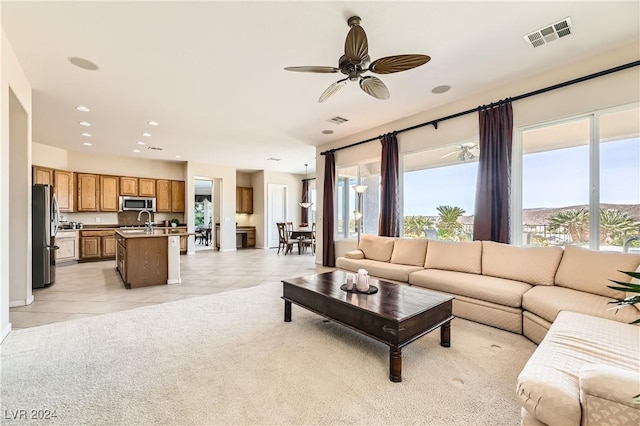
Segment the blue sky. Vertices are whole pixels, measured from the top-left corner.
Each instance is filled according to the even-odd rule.
[[[583,204],[588,204],[589,192],[588,166],[589,162],[588,146],[576,147],[525,155],[523,159],[523,208],[548,207],[559,207]],[[460,206],[469,214],[473,214],[477,168],[477,163],[466,163],[453,166],[409,172],[404,174],[404,215],[437,215],[436,207],[440,205]],[[640,204],[640,139],[636,138],[600,144],[601,203],[630,204]]]

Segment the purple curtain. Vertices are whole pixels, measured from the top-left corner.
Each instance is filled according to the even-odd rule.
[[[513,117],[511,101],[496,106],[491,105],[479,110],[479,151],[480,149],[476,194],[474,228],[474,240],[487,240],[505,243],[510,242],[509,222],[510,180],[513,126]]]
[[[301,202],[304,203],[309,202],[309,189],[308,180],[304,179],[302,181],[302,193]],[[301,207],[300,224],[309,224],[309,208]]]
[[[334,199],[335,177],[335,158],[333,150],[325,153],[324,185],[323,192],[323,266],[335,267],[334,227]]]
[[[381,159],[381,194],[380,201],[379,236],[398,237],[400,232],[398,184],[399,180],[398,159],[398,146],[396,132],[386,134],[381,137],[382,150]]]

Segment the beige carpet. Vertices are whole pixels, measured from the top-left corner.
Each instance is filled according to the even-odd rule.
[[[519,425],[519,408],[515,395],[516,377],[536,346],[524,337],[460,319],[452,321],[452,348],[439,347],[439,332],[433,332],[403,349],[403,383],[391,383],[388,379],[388,347],[295,306],[292,323],[284,323],[280,284],[268,285],[11,332],[1,346],[1,411],[3,424],[26,423],[9,419],[19,410],[55,410],[53,421],[32,420],[39,424],[342,424]]]

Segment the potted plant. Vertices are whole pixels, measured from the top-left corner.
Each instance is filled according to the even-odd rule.
[[[609,288],[627,293],[635,293],[635,295],[628,296],[621,300],[615,300],[608,303],[618,305],[616,309],[640,303],[640,284],[622,282],[614,280],[609,280],[618,285],[616,286],[608,286]],[[618,271],[636,279],[640,280],[640,272],[636,272]],[[640,404],[640,394],[633,396],[632,401],[636,404]],[[640,324],[640,317],[630,323],[631,324]]]
[[[174,218],[170,220],[171,226],[173,227],[177,227],[179,223],[179,220],[176,218]]]

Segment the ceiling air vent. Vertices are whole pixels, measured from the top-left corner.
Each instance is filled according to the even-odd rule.
[[[162,151],[164,149],[160,147],[148,146],[147,149],[152,150]]]
[[[328,122],[339,125],[340,124],[342,124],[350,120],[347,119],[339,116],[337,116],[327,120]]]
[[[563,37],[570,35],[572,32],[572,26],[571,19],[568,17],[551,25],[542,28],[529,34],[523,36],[526,43],[535,48],[546,44]]]
[[[268,160],[266,161],[281,161],[281,159],[280,158],[271,157],[266,159]]]

